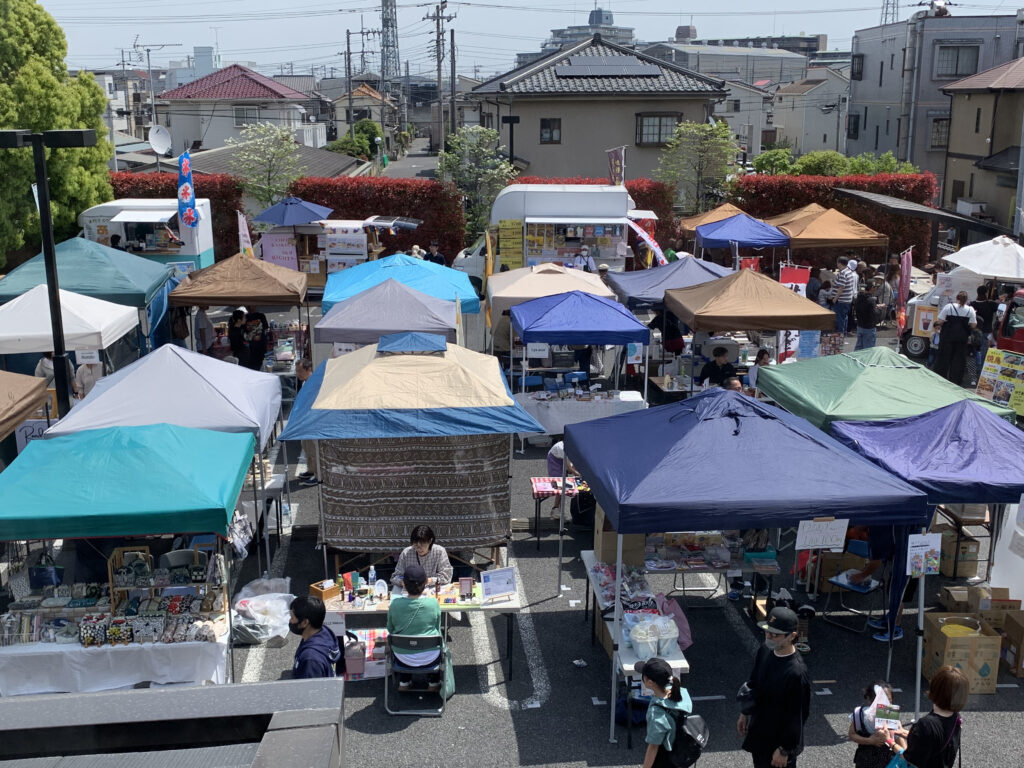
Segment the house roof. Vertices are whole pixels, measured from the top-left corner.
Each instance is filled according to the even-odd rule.
[[[812,79],[808,78],[800,81],[783,86],[776,91],[776,95],[804,95],[827,81],[826,79]]]
[[[378,91],[369,85],[362,83],[352,91],[352,98],[367,98],[385,104],[391,104],[390,100],[385,97]],[[347,92],[333,100],[336,102],[347,100],[348,94]]]
[[[690,93],[695,94],[724,95],[723,80],[706,76],[626,47],[603,41],[598,33],[592,37],[486,81],[472,90],[475,94],[505,93],[527,95],[600,95],[623,94],[633,95]]]
[[[316,95],[317,89],[317,83],[316,78],[312,75],[278,75],[271,78],[276,82],[293,89],[308,96],[312,96]]]
[[[303,175],[309,177],[331,178],[349,175],[362,163],[357,158],[323,149],[319,149],[297,144],[300,166],[304,168]],[[242,144],[198,151],[191,153],[191,166],[193,173],[205,174],[233,173],[231,160]],[[165,159],[164,170],[177,167],[177,159]],[[144,172],[155,169],[155,162],[134,170]]]
[[[727,80],[726,85],[727,89],[738,88],[754,92],[763,96],[771,96],[770,92],[760,87],[742,81],[734,80]]]
[[[1011,174],[1016,174],[1019,170],[1019,165],[1020,145],[1015,145],[1002,150],[996,153],[975,162],[975,166],[981,169]]]
[[[1016,59],[1004,64],[949,84],[940,88],[944,92],[960,92],[998,90],[1024,90],[1024,59]]]
[[[160,98],[165,100],[267,99],[305,100],[306,96],[298,91],[241,65],[234,64],[189,83],[161,94]]]

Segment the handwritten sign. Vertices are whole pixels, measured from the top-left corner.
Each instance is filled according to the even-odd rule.
[[[527,357],[530,358],[541,359],[549,357],[549,346],[547,343],[539,342],[527,342]]]
[[[288,268],[298,270],[298,262],[295,238],[289,233],[277,234],[266,233],[261,238],[262,257],[264,261]]]
[[[495,598],[512,596],[517,592],[514,568],[509,567],[481,572],[482,592],[483,599],[487,600]]]
[[[796,546],[796,550],[833,549],[842,549],[845,544],[845,537],[848,526],[848,519],[837,519],[835,520],[806,520],[799,523]]]
[[[75,351],[76,360],[78,364],[91,363],[101,363],[100,350],[98,349],[80,349]]]
[[[41,438],[50,425],[57,423],[55,418],[49,422],[44,419],[30,419],[25,421],[15,429],[16,443],[16,449],[18,453],[24,450],[28,443],[33,440]]]

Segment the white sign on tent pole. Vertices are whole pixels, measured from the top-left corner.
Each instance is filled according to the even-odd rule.
[[[796,550],[843,549],[845,545],[845,538],[849,519],[828,519],[826,520],[804,520],[799,523],[796,545]]]

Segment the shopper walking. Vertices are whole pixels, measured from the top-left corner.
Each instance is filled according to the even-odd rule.
[[[669,754],[672,750],[677,732],[677,718],[692,713],[692,705],[690,696],[665,660],[656,657],[635,663],[634,671],[641,676],[642,685],[650,692],[651,699],[646,718],[647,731],[645,740],[647,745],[642,768],[670,768],[673,764]]]
[[[767,621],[760,625],[765,637],[764,644],[758,651],[752,672],[746,684],[752,693],[753,705],[751,714],[741,714],[737,722],[737,731],[743,739],[742,748],[751,754],[754,768],[795,768],[797,758],[804,746],[804,726],[809,714],[810,688],[807,670],[794,645],[797,636],[798,618],[792,609],[778,607],[772,610]]]
[[[964,290],[957,294],[955,303],[948,304],[942,308],[934,324],[939,331],[939,348],[933,371],[956,385],[962,385],[968,350],[968,343],[971,331],[977,327],[977,318],[974,308],[967,305],[968,295]]]
[[[857,333],[855,351],[875,347],[877,337],[877,327],[880,317],[876,292],[876,284],[872,282],[867,285],[866,289],[858,293],[854,308],[857,326]]]
[[[852,304],[856,294],[858,282],[857,267],[857,262],[844,256],[838,259],[838,270],[833,281],[832,289],[835,295],[832,308],[835,315],[835,331],[846,333]]]

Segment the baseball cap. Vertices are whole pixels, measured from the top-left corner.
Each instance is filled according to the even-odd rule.
[[[770,613],[767,621],[759,624],[759,628],[769,633],[783,635],[792,633],[797,631],[798,627],[798,619],[797,615],[793,610],[783,607],[776,607]]]
[[[603,263],[599,265],[598,270],[601,271],[608,271],[609,269],[608,265]]]
[[[582,253],[589,253],[589,246],[585,245],[583,245],[580,249],[581,254]]]
[[[672,669],[666,660],[657,657],[643,661],[637,661],[634,666],[634,671],[644,677],[646,677],[663,688],[667,687],[672,678]]]
[[[422,566],[417,563],[412,563],[406,567],[403,576],[404,583],[425,584],[427,580],[427,577],[425,571]]]
[[[857,269],[858,263],[856,260],[851,259],[848,263],[847,266],[849,269],[854,271]]]

